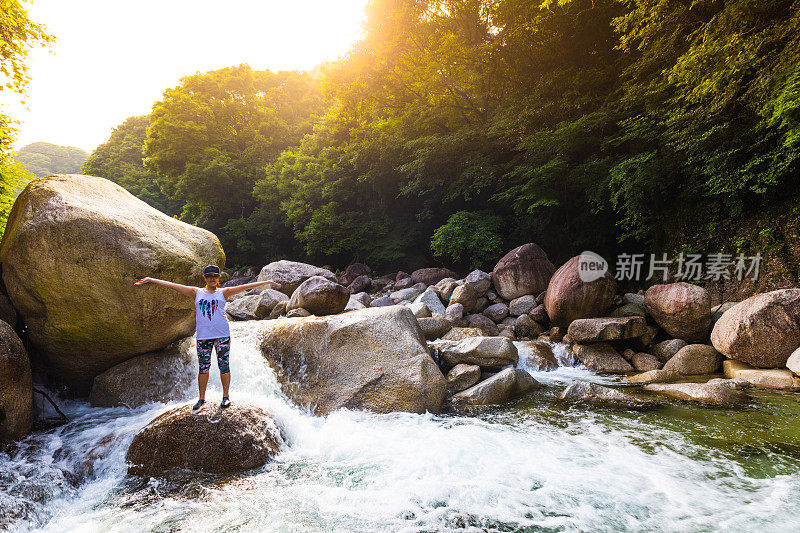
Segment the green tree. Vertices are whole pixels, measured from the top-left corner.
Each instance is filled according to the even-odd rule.
[[[28,170],[38,177],[53,174],[66,174],[79,172],[83,163],[90,155],[80,148],[61,146],[44,142],[37,142],[25,146],[18,151],[17,158]]]

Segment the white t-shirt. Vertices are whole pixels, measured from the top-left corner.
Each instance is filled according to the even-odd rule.
[[[224,312],[226,301],[222,293],[222,289],[218,289],[212,294],[208,294],[203,289],[199,289],[195,297],[197,340],[211,339],[230,336],[229,324]]]

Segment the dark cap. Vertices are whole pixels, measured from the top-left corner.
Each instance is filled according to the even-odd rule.
[[[203,272],[203,276],[210,274],[221,274],[220,268],[214,265],[209,265],[207,266],[206,266]]]

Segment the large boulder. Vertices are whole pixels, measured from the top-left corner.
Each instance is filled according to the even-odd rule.
[[[164,403],[189,399],[196,393],[198,367],[197,369],[195,343],[192,337],[188,337],[171,344],[163,350],[140,355],[119,364],[95,377],[89,397],[91,405],[97,407],[124,406],[134,408],[148,403],[159,402]]]
[[[281,284],[277,289],[290,296],[299,287],[301,283],[314,276],[320,276],[330,281],[335,282],[337,281],[335,274],[329,270],[304,263],[286,260],[280,260],[269,264],[263,267],[258,276],[258,281],[265,281],[270,280]]]
[[[661,361],[665,363],[687,344],[683,339],[669,339],[653,345],[652,350],[653,355],[657,357]]]
[[[615,373],[621,373],[632,372],[634,369],[611,345],[605,342],[600,342],[585,345],[579,344],[573,345],[573,351],[584,366],[590,369],[598,372]]]
[[[682,348],[664,364],[663,370],[668,371],[673,371],[683,375],[689,375],[710,374],[716,372],[719,368],[723,358],[719,352],[711,346],[703,344],[689,344]]]
[[[320,276],[312,276],[299,285],[290,298],[286,308],[287,313],[292,310],[302,308],[314,315],[320,316],[341,313],[345,308],[349,300],[350,294],[346,287]]]
[[[724,407],[734,407],[746,402],[750,398],[747,394],[739,390],[734,389],[729,386],[715,384],[701,383],[675,383],[673,384],[650,384],[644,385],[644,389],[658,394],[677,399],[715,406]]]
[[[711,335],[711,340],[715,348],[729,358],[762,368],[780,368],[785,366],[790,354],[800,346],[800,289],[784,289],[755,295],[737,304],[724,313],[716,323]]]
[[[339,281],[343,286],[348,286],[358,278],[364,276],[368,278],[371,274],[371,271],[370,267],[362,263],[354,263],[349,265],[341,275]],[[361,291],[353,291],[357,293]]]
[[[33,420],[33,396],[31,371],[27,353],[22,342],[13,329],[8,323],[0,320],[0,443],[5,441],[18,439],[24,436],[30,431]]]
[[[756,387],[763,388],[794,390],[800,389],[800,379],[787,369],[763,369],[755,368],[748,364],[733,360],[727,360],[723,362],[723,371],[726,378],[744,380]]]
[[[436,285],[440,281],[445,278],[458,278],[457,274],[451,270],[444,268],[433,267],[431,268],[424,268],[413,271],[411,275],[414,284],[422,283],[426,286]]]
[[[601,277],[592,281],[583,281],[579,273],[579,265],[581,261],[581,256],[576,256],[569,260],[554,273],[548,286],[544,301],[545,309],[552,325],[567,327],[573,320],[602,316],[613,303],[616,292],[616,281],[608,271]]]
[[[513,342],[504,337],[498,336],[491,337],[469,337],[459,341],[439,341],[435,346],[446,363],[450,366],[461,364],[477,365],[484,369],[499,369],[509,365],[516,365],[518,361],[518,352]]]
[[[646,320],[640,316],[632,316],[616,318],[609,317],[603,318],[592,318],[575,320],[569,325],[567,333],[574,342],[591,342],[620,340],[638,337],[646,333]]]
[[[459,406],[500,404],[543,387],[543,385],[537,381],[524,370],[512,368],[506,368],[493,376],[453,396],[452,400],[453,404]]]
[[[462,304],[464,312],[470,312],[475,308],[478,298],[477,294],[472,286],[468,284],[464,284],[456,287],[453,291],[449,299],[449,305]]]
[[[30,342],[49,370],[58,375],[80,393],[88,393],[94,376],[136,355],[157,350],[194,332],[195,318],[193,299],[156,284],[133,285],[135,280],[147,276],[192,285],[201,281],[201,267],[208,264],[224,266],[225,256],[218,239],[209,231],[181,222],[158,211],[114,183],[101,178],[78,175],[57,175],[32,180],[18,197],[10,213],[0,249],[3,279],[11,300],[28,327]]]
[[[483,296],[488,290],[491,285],[491,274],[485,272],[481,270],[474,270],[467,275],[464,280],[464,283],[470,285],[479,297]]]
[[[452,323],[444,317],[425,317],[416,319],[421,329],[426,340],[434,340],[440,338],[452,329]]]
[[[704,288],[684,282],[654,285],[646,290],[644,302],[646,309],[660,327],[670,335],[690,342],[701,342],[707,338],[711,322],[711,303],[709,294]]]
[[[458,364],[451,369],[446,376],[447,384],[447,392],[452,394],[460,392],[472,386],[480,380],[481,375],[481,371],[480,367],[476,365]]]
[[[13,328],[17,326],[17,314],[7,294],[0,287],[0,320],[1,320],[7,323]]]
[[[243,320],[249,320],[262,319],[268,317],[277,304],[281,302],[288,301],[289,297],[282,292],[272,289],[265,289],[259,294],[252,294],[233,299],[228,300],[225,307],[225,311],[233,318]]]
[[[542,248],[532,242],[513,249],[498,261],[491,274],[492,283],[499,294],[506,300],[511,300],[527,294],[538,294],[546,289],[555,269],[554,265],[550,262]]]
[[[543,341],[519,341],[514,343],[517,349],[520,362],[527,368],[538,371],[551,371],[557,369],[559,365],[554,353],[551,345]]]
[[[189,405],[173,409],[159,416],[142,429],[134,438],[129,447],[126,459],[129,473],[142,476],[157,476],[173,469],[182,469],[221,474],[233,474],[261,467],[275,457],[285,445],[278,428],[272,418],[260,408],[234,402],[230,407],[222,409],[215,403],[209,402],[195,412]]]
[[[654,403],[620,391],[593,383],[581,381],[574,381],[559,395],[559,399],[570,402],[598,404],[604,407],[621,408],[640,408],[653,406]]]
[[[380,413],[399,411],[422,413],[426,411],[439,412],[444,398],[446,385],[444,376],[429,354],[424,337],[411,311],[401,305],[363,309],[333,316],[275,320],[264,323],[261,350],[268,362],[276,372],[284,392],[297,404],[311,407],[316,414],[326,414],[341,408],[369,410]]]

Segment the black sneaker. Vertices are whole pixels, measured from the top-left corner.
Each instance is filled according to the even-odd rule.
[[[205,402],[205,400],[203,399],[199,399],[192,409],[194,410],[198,410]]]
[[[231,404],[231,403],[228,397],[223,397],[220,406],[223,408],[229,407]]]

